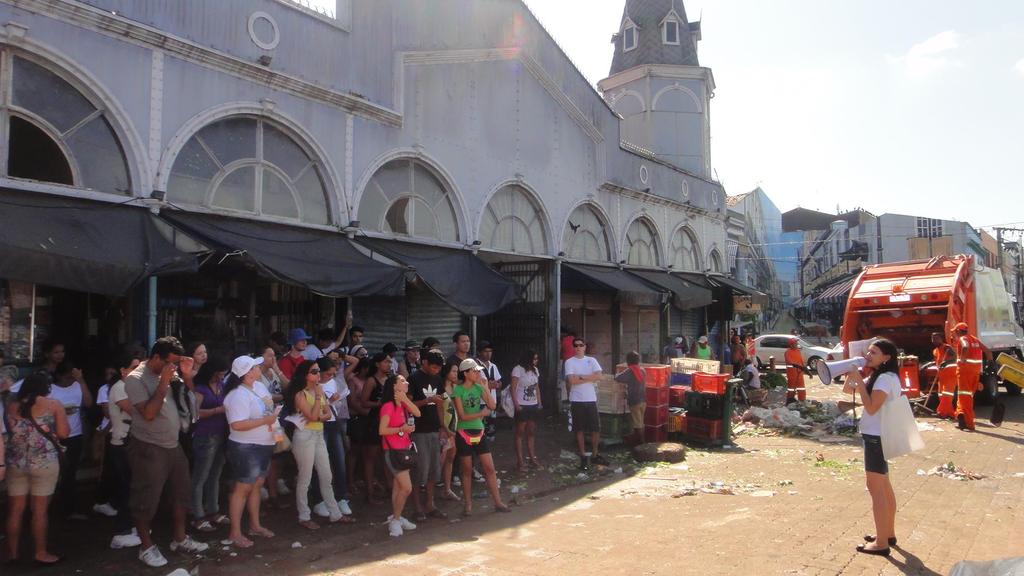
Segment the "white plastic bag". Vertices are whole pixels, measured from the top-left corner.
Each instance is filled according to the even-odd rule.
[[[501,403],[501,407],[506,416],[511,417],[515,417],[515,407],[512,395],[511,387],[507,387],[506,389],[502,390],[500,395]]]
[[[920,434],[908,400],[902,393],[897,391],[897,395],[887,399],[880,410],[882,452],[885,459],[896,458],[924,448],[925,444]]]

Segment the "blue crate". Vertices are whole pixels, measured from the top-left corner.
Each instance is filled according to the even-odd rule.
[[[690,386],[692,383],[692,374],[676,373],[672,373],[670,379],[670,385],[683,385]]]

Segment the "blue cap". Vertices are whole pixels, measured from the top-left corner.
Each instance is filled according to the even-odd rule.
[[[296,328],[289,331],[289,344],[293,345],[299,341],[304,340],[311,340],[310,336],[307,334],[303,328]]]

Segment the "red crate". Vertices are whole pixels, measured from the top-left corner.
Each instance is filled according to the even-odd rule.
[[[671,368],[668,366],[644,366],[644,369],[646,377],[646,384],[649,386],[654,386],[663,387],[668,385],[671,374]]]
[[[670,398],[670,389],[667,387],[656,387],[648,386],[646,389],[646,402],[648,406],[668,406]]]
[[[669,405],[672,407],[685,407],[685,393],[688,389],[688,387],[677,385],[669,386]]]
[[[725,393],[726,383],[731,376],[728,374],[713,374],[698,372],[693,374],[692,389],[697,392],[710,393],[721,395]]]
[[[666,406],[648,406],[645,411],[645,416],[644,423],[648,426],[661,426],[667,423],[669,412],[667,404]]]
[[[667,426],[664,425],[660,426],[645,426],[644,431],[644,438],[645,442],[666,442],[668,438]]]
[[[706,419],[691,417],[687,417],[685,427],[686,434],[690,438],[700,440],[716,440],[720,438],[721,434],[722,419]]]

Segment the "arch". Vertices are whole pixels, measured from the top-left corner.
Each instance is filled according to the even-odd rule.
[[[676,91],[681,92],[690,98],[695,106],[695,110],[664,110],[674,112],[688,112],[701,113],[703,110],[699,97],[691,89],[685,86],[676,84],[665,87],[658,91],[652,99],[652,110],[659,111],[658,104],[661,97],[670,92]]]
[[[431,165],[416,158],[404,157],[392,160],[380,167],[368,181],[361,196],[358,211],[358,219],[366,229],[378,232],[432,239],[443,242],[461,242],[464,238],[460,231],[457,203],[451,191]]]
[[[440,161],[417,147],[396,149],[383,154],[373,161],[364,172],[357,186],[357,192],[353,199],[352,206],[353,219],[360,219],[365,230],[378,231],[372,228],[368,228],[358,215],[362,212],[371,181],[385,165],[398,160],[413,160],[420,164],[435,178],[439,181],[442,187],[452,200],[453,208],[455,215],[455,240],[449,240],[448,243],[459,243],[470,236],[469,224],[470,220],[466,211],[466,205],[464,198],[451,174]]]
[[[148,194],[148,169],[141,140],[123,109],[98,80],[70,58],[51,47],[20,37],[9,36],[7,42],[0,43],[2,51],[2,66],[9,71],[4,76],[3,122],[9,122],[12,117],[19,117],[45,133],[65,155],[73,174],[71,185],[107,194],[138,196]],[[34,178],[39,181],[68,185],[67,181],[60,182]],[[18,176],[9,172],[3,175]]]
[[[701,250],[698,237],[688,225],[684,224],[677,227],[673,233],[670,245],[670,263],[675,271],[682,271],[699,272],[703,270],[702,265]]]
[[[641,214],[632,219],[626,229],[622,245],[624,254],[622,255],[628,264],[638,266],[656,267],[661,265],[663,251],[661,247],[661,239],[656,223],[644,213]]]
[[[643,96],[636,91],[627,89],[614,96],[611,103],[613,110],[624,118],[645,112],[647,109]],[[628,115],[621,113],[621,105],[634,100],[636,104],[635,110],[632,109]]]
[[[708,259],[708,268],[710,272],[724,274],[726,273],[724,261],[717,247],[715,247],[709,252]]]
[[[163,153],[157,172],[156,189],[170,192],[172,174],[180,156],[202,131],[234,119],[254,119],[263,126],[268,126],[273,130],[275,142],[284,145],[277,138],[282,135],[289,140],[305,154],[322,185],[325,205],[323,209],[325,218],[313,217],[315,212],[307,211],[294,218],[274,213],[274,217],[282,217],[317,225],[335,224],[339,221],[337,214],[347,212],[344,202],[345,194],[333,166],[328,162],[325,150],[310,133],[291,117],[276,110],[267,103],[235,102],[222,104],[198,113],[183,124],[169,142]],[[274,175],[279,177],[290,172],[270,161],[263,163]],[[244,163],[230,166],[231,171],[245,167]],[[294,179],[313,178],[308,172]],[[295,194],[294,187],[285,186],[291,194]],[[311,193],[302,200],[313,200]],[[257,136],[261,143],[265,133],[261,131],[262,136]],[[221,174],[218,179],[222,180],[229,174]],[[211,194],[217,187],[213,186],[210,190]],[[299,160],[293,156],[292,161]]]
[[[584,200],[574,205],[570,211],[563,226],[562,249],[568,259],[607,262],[612,260],[612,256],[615,252],[614,240],[608,216],[598,204],[589,200]]]
[[[503,181],[489,193],[478,223],[476,236],[486,248],[516,253],[527,253],[537,255],[550,254],[551,239],[553,235],[549,218],[539,195],[530,187],[519,179]],[[536,242],[537,234],[530,234],[529,251],[523,252],[516,240],[516,235],[509,233],[515,229],[520,230],[520,234],[532,230],[539,233],[540,245]],[[535,220],[531,221],[530,210]],[[524,206],[529,207],[530,211],[524,210]]]

